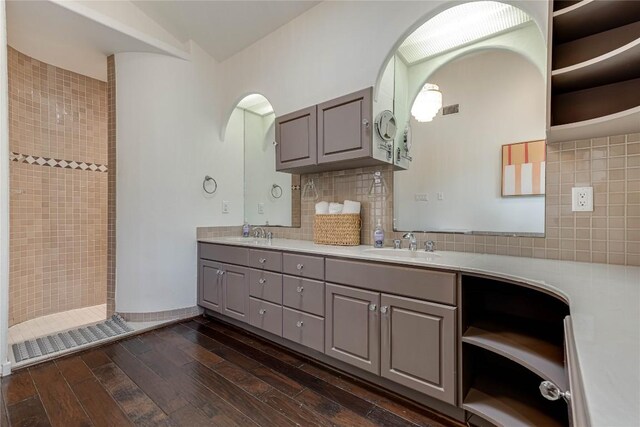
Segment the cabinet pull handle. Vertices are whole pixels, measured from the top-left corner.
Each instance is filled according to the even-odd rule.
[[[381,306],[380,311],[383,314],[387,314],[388,310],[388,306]]]
[[[372,312],[377,310],[377,305],[372,303],[372,304],[369,305],[369,310],[372,311]]]
[[[301,264],[297,264],[296,268],[298,269],[296,270],[302,270],[304,266],[304,265],[300,263]]]
[[[266,279],[262,278],[260,280],[259,278],[259,283],[262,284],[266,283]]]
[[[260,258],[259,261],[259,263],[264,264],[266,261],[266,259],[264,258]]]
[[[549,381],[544,381],[540,384],[539,389],[543,397],[548,400],[555,401],[561,397],[565,399],[565,401],[569,402],[571,398],[571,395],[569,391],[562,392],[553,382]]]
[[[298,286],[296,289],[298,293],[302,293],[304,289],[304,287],[302,286]]]
[[[260,315],[264,315],[266,313],[266,309],[260,309],[259,312]]]
[[[303,321],[298,321],[297,323],[296,321],[296,325],[299,329],[300,328],[303,326]]]

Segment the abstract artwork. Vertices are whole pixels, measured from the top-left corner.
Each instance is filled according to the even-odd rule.
[[[546,144],[545,140],[523,142],[505,145],[502,146],[502,196],[520,196],[545,195],[545,173],[546,151]]]

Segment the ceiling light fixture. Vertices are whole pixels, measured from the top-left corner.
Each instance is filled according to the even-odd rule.
[[[442,107],[442,94],[439,89],[438,85],[426,83],[423,88],[416,98],[411,109],[412,116],[419,122],[431,122],[435,116]]]

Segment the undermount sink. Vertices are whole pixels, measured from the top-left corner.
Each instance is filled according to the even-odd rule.
[[[441,254],[434,252],[427,252],[423,250],[411,251],[408,249],[379,248],[373,248],[371,249],[365,249],[364,252],[369,254],[373,254],[383,256],[403,258],[413,258],[418,259],[431,260],[436,258],[441,257]]]

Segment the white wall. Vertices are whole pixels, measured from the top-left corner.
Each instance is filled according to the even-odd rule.
[[[428,82],[438,84],[443,94],[443,105],[460,104],[460,113],[448,116],[437,116],[432,122],[420,123],[411,118],[413,137],[412,155],[414,160],[410,170],[394,173],[394,206],[397,230],[459,230],[544,233],[544,197],[501,197],[501,146],[510,143],[545,139],[546,84],[537,67],[520,55],[506,50],[489,50],[462,57],[444,66],[431,76]],[[429,202],[415,202],[415,193],[427,193]],[[436,192],[444,192],[444,201],[437,200]]]
[[[242,167],[243,161],[242,146],[220,142],[218,137],[220,113],[216,101],[219,92],[216,63],[196,45],[192,45],[192,62],[149,53],[125,53],[116,55],[117,107],[117,271],[116,310],[124,312],[142,312],[166,310],[196,305],[196,227],[201,226],[241,224],[242,220]],[[206,196],[202,189],[203,178],[208,174],[217,180],[219,188],[214,196]],[[230,214],[221,214],[222,200],[231,201]]]
[[[377,2],[323,2],[222,63],[222,77],[225,83],[225,89],[221,101],[223,115],[227,118],[239,100],[248,93],[261,93],[269,100],[278,115],[284,114],[370,86],[374,86],[381,75],[381,71],[404,38],[430,17],[455,4],[455,2],[431,1],[410,2],[381,1]],[[543,36],[547,35],[548,3],[544,1],[505,1],[529,13],[537,23]]]

